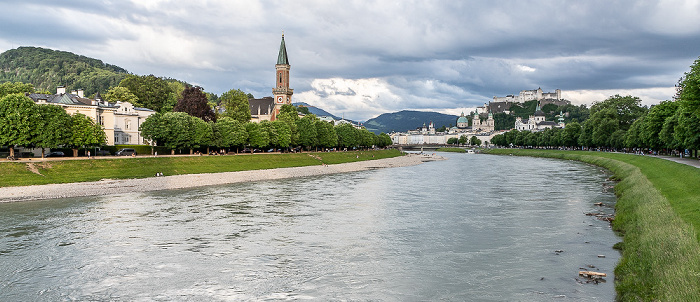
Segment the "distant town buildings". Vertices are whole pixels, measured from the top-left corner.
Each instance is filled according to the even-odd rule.
[[[75,90],[67,94],[65,86],[58,86],[56,95],[48,94],[41,94],[33,93],[28,95],[36,104],[45,105],[55,105],[63,107],[69,115],[73,115],[77,113],[83,114],[89,117],[98,124],[102,125],[107,138],[106,145],[125,144],[142,144],[146,143],[140,133],[139,128],[145,119],[156,112],[150,109],[135,107],[131,103],[118,101],[113,103],[103,100],[99,93],[96,94],[94,99],[85,98],[83,90]]]
[[[469,140],[472,136],[476,136],[484,145],[488,144],[493,136],[502,132],[498,132],[494,131],[494,122],[493,115],[489,112],[487,118],[483,121],[478,113],[474,112],[472,116],[472,125],[469,126],[469,118],[462,113],[456,121],[456,127],[449,128],[444,132],[437,132],[433,123],[425,124],[420,128],[415,130],[410,130],[406,132],[397,132],[389,134],[394,145],[412,145],[435,144],[442,145],[452,138],[458,139],[465,135]]]
[[[517,117],[515,123],[515,129],[521,131],[537,131],[554,128],[564,128],[565,126],[563,120],[563,114],[558,114],[559,123],[552,121],[545,121],[545,113],[540,109],[540,105],[538,104],[534,114],[527,119],[522,119],[521,117]]]

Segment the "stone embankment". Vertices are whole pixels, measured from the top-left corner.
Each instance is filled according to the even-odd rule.
[[[120,180],[106,179],[99,181],[91,182],[56,184],[0,188],[0,202],[9,202],[48,199],[90,196],[97,196],[126,193],[176,189],[247,182],[315,176],[320,175],[361,171],[373,169],[410,166],[417,165],[423,162],[445,159],[435,155],[426,155],[411,154],[392,158],[338,164],[258,170],[233,172],[163,176],[138,179],[124,179]]]

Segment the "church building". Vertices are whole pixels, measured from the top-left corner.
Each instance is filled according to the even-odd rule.
[[[282,106],[286,104],[292,104],[292,99],[293,89],[289,88],[289,77],[290,65],[288,59],[284,37],[282,34],[282,39],[279,51],[276,67],[276,71],[275,86],[272,90],[273,97],[266,97],[259,99],[249,99],[249,105],[251,116],[251,121],[255,122],[266,121],[272,121],[276,120]]]

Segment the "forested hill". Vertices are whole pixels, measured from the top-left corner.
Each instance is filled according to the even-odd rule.
[[[408,111],[408,110],[392,113],[386,113],[371,119],[364,124],[365,128],[375,133],[389,133],[393,131],[398,132],[404,132],[409,130],[413,130],[419,127],[423,127],[424,122],[427,126],[430,122],[434,123],[435,128],[440,128],[444,126],[448,128],[456,125],[456,122],[459,116],[445,114],[434,112]]]
[[[20,82],[33,84],[37,90],[55,93],[57,85],[65,85],[68,90],[83,89],[86,96],[90,96],[97,92],[105,93],[111,86],[117,86],[124,77],[129,74],[127,70],[117,66],[105,63],[100,60],[74,54],[70,52],[54,50],[36,47],[19,47],[19,48],[6,51],[0,54],[0,83],[7,82]]]

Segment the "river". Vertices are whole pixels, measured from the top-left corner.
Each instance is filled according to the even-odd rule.
[[[443,153],[450,159],[415,166],[304,178],[178,190],[0,204],[0,301],[257,301],[262,300],[379,301],[614,301],[614,269],[620,255],[611,246],[622,239],[611,231],[609,223],[584,214],[592,212],[613,213],[615,194],[604,190],[609,174],[596,167],[572,161],[519,157]],[[607,283],[587,283],[577,273],[581,269],[605,272]]]

